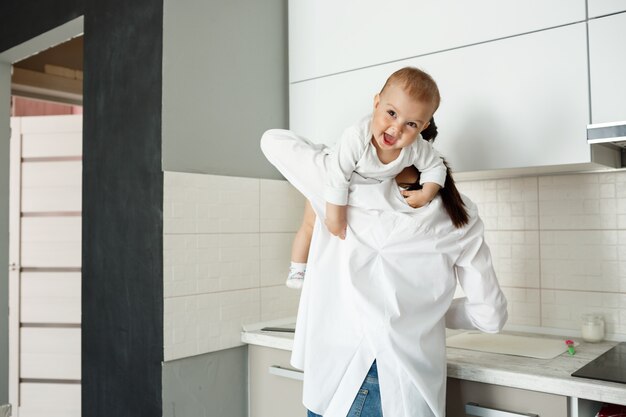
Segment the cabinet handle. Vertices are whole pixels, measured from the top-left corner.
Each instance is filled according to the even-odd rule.
[[[470,402],[465,405],[465,413],[471,416],[482,417],[540,417],[536,414],[528,413],[521,413],[513,412],[480,406],[479,404]]]
[[[303,381],[304,376],[304,372],[289,369],[278,366],[272,365],[274,366],[269,366],[269,372],[270,374],[291,379]]]

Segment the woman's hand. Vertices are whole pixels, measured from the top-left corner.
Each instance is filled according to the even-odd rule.
[[[327,228],[331,234],[338,237],[343,240],[345,239],[347,226],[346,213],[346,206],[339,206],[326,202],[326,215],[325,224]]]

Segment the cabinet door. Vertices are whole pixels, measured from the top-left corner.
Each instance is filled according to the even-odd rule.
[[[568,417],[567,397],[550,394],[470,381],[448,378],[446,402],[446,417],[466,417],[465,404],[474,403],[483,408],[493,409],[522,414],[535,414],[541,417]]]
[[[581,0],[533,0],[510,2],[495,0],[476,0],[469,2],[461,2],[454,0],[423,1],[405,0],[394,0],[383,2],[372,0],[289,0],[289,46],[290,80],[294,82],[384,63],[458,47],[585,20],[585,2]]]
[[[426,56],[292,84],[290,88],[290,115],[291,129],[317,142],[333,143],[346,126],[372,110],[373,97],[382,86],[387,76],[397,69],[409,65],[421,67],[435,78],[441,90],[442,102],[435,116],[440,134],[435,145],[457,172],[524,167],[536,167],[591,162],[590,148],[586,141],[586,127],[589,117],[588,82],[585,22]]]
[[[292,368],[289,363],[291,352],[283,350],[253,345],[249,345],[249,381],[250,417],[305,417],[307,413],[305,408],[302,404],[302,372]]]
[[[591,18],[606,15],[623,11],[626,11],[626,2],[623,0],[587,0],[588,13],[588,17]]]
[[[591,111],[593,123],[600,123],[620,121],[626,120],[626,65],[626,55],[623,50],[626,42],[626,13],[619,14],[596,19],[589,21],[590,78],[591,90]]]

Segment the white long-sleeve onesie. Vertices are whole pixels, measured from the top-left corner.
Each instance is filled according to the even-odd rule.
[[[371,114],[360,120],[357,124],[346,129],[332,152],[326,176],[326,184],[324,196],[327,202],[337,205],[348,205],[348,191],[351,178],[354,172],[365,178],[384,180],[393,178],[408,166],[413,165],[421,172],[420,185],[427,182],[436,183],[443,188],[446,175],[446,168],[440,156],[433,148],[430,143],[419,138],[410,146],[402,148],[399,157],[387,164],[383,164],[378,157],[375,147],[372,143],[371,122]]]

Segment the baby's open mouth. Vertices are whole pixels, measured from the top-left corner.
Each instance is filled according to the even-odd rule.
[[[390,146],[394,145],[396,143],[397,139],[394,137],[386,133],[383,133],[383,141],[385,145]]]

